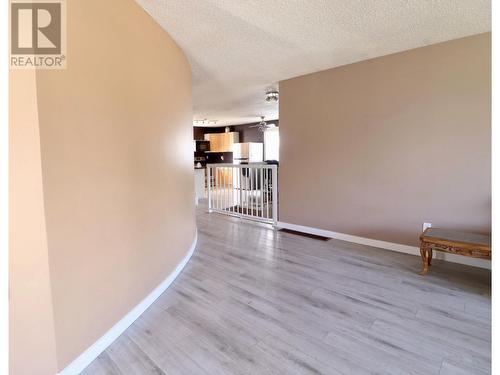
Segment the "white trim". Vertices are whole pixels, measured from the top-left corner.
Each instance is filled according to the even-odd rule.
[[[100,338],[64,369],[57,374],[62,375],[75,375],[80,373],[94,360],[115,340],[155,301],[170,285],[181,272],[193,254],[197,241],[197,232],[191,246],[188,252],[170,275],[136,306]]]
[[[413,255],[420,256],[420,251],[418,247],[366,238],[317,228],[294,224],[283,222],[278,222],[278,228],[282,228],[310,234],[317,235],[350,242],[374,247]],[[487,269],[491,269],[491,261],[482,259],[473,258],[452,254],[440,252],[436,252],[435,258],[451,262],[483,268]]]

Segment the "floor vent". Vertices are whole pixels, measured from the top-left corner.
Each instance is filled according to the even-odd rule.
[[[283,228],[279,230],[279,231],[288,233],[301,236],[310,238],[323,241],[327,241],[331,239],[330,237],[321,236],[302,232]]]

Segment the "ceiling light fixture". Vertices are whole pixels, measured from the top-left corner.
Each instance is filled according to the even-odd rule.
[[[252,128],[256,127],[261,132],[265,132],[267,129],[275,127],[275,124],[268,124],[264,121],[265,117],[266,116],[259,116],[261,117],[261,121],[258,124],[250,126],[248,127]]]
[[[204,119],[200,120],[194,120],[193,123],[194,126],[201,126],[206,124],[207,123],[207,119]]]
[[[265,96],[265,98],[266,102],[271,103],[273,103],[278,102],[279,98],[279,92],[277,91],[268,91]]]
[[[217,120],[211,120],[203,119],[201,120],[193,120],[193,126],[200,126],[211,125],[215,125],[217,124]]]

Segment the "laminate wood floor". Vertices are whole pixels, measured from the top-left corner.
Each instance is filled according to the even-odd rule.
[[[491,271],[435,260],[427,277],[418,276],[421,264],[419,257],[378,249],[337,240],[324,241],[273,230],[270,226],[246,222],[232,217],[206,213],[203,205],[198,210],[198,245],[190,262],[170,287],[142,316],[85,370],[83,374],[129,375],[140,374],[470,374],[489,374],[491,370]]]

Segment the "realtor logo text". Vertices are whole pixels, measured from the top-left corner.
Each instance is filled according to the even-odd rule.
[[[11,35],[10,64],[11,68],[40,69],[60,69],[66,67],[66,5],[64,0],[45,0],[42,2],[35,1],[11,0]]]

